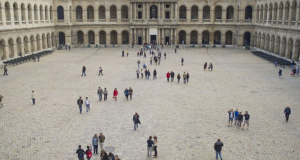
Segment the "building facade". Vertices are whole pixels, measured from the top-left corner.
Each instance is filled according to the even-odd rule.
[[[57,46],[61,44],[65,44],[74,46],[101,45],[142,44],[149,43],[155,41],[159,44],[165,44],[226,45],[242,46],[246,45],[274,53],[286,58],[299,61],[300,33],[300,4],[299,0],[84,0],[18,0],[12,1],[4,0],[0,0],[0,59],[4,60],[22,55]]]

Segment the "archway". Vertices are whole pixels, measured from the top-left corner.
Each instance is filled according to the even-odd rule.
[[[286,39],[284,36],[282,39],[282,44],[280,56],[285,57],[286,53]]]
[[[121,18],[124,19],[128,19],[128,8],[125,4],[123,7],[122,5],[121,12]]]
[[[203,19],[210,19],[210,7],[209,6],[205,6],[203,9]]]
[[[197,6],[192,6],[191,11],[191,19],[198,19],[198,10],[199,10]]]
[[[1,60],[5,60],[6,58],[5,44],[5,41],[2,39],[0,42],[0,54]]]
[[[110,19],[117,19],[117,10],[116,5],[115,7],[114,5],[110,7]]]
[[[35,50],[35,42],[33,34],[30,38],[30,39],[31,52],[34,52]]]
[[[228,6],[230,7],[227,7],[227,10],[226,19],[234,19],[234,8],[232,6]]]
[[[225,44],[228,45],[232,45],[232,41],[233,39],[232,36],[233,38],[232,33],[231,31],[227,31],[226,33]]]
[[[221,44],[221,32],[219,31],[215,31],[214,34],[214,44]]]
[[[186,32],[182,30],[182,31],[179,32],[179,40],[178,44],[186,44]]]
[[[157,19],[157,6],[153,5],[149,8],[151,9],[149,10],[150,18],[152,19]]]
[[[100,6],[98,10],[99,18],[100,19],[106,19],[105,14],[105,7],[104,6]]]
[[[14,44],[13,39],[9,39],[8,43],[9,47],[9,58],[13,58],[14,56]]]
[[[182,19],[186,19],[186,7],[182,5],[181,7],[180,5],[179,12],[179,18]]]
[[[65,33],[63,32],[59,32],[59,45],[65,45]]]
[[[81,6],[77,6],[76,9],[76,19],[78,20],[82,20],[83,18],[83,14],[82,7]]]
[[[215,19],[222,19],[222,7],[220,6],[216,6],[215,9]]]
[[[88,43],[91,44],[95,44],[95,33],[93,31],[89,31],[88,34]]]
[[[252,11],[253,11],[251,6],[247,6],[245,9],[245,19],[252,19]]]
[[[115,31],[111,31],[111,44],[114,44],[112,45],[117,44],[117,32]]]
[[[82,31],[78,31],[77,34],[77,43],[79,44],[83,44],[84,40],[84,36]]]
[[[104,31],[100,31],[99,36],[100,34],[99,38],[101,38],[99,40],[100,44],[106,44],[106,32]]]
[[[128,31],[123,31],[122,34],[122,44],[129,44],[129,35]]]
[[[29,52],[29,41],[27,36],[25,36],[23,40],[24,42],[24,54],[28,54]]]
[[[94,10],[93,6],[88,6],[87,11],[87,19],[89,20],[93,20],[94,18]]]
[[[58,6],[57,8],[57,12],[58,20],[64,20],[64,8],[62,6]]]

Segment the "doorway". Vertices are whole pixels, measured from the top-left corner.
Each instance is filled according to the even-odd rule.
[[[156,42],[156,35],[152,35],[150,36],[151,40],[150,38],[151,42],[150,40],[151,44],[152,44]]]
[[[169,37],[165,37],[165,44],[169,44],[168,45],[170,44],[169,38],[170,39]]]
[[[142,43],[142,37],[138,37],[138,44],[141,45]]]

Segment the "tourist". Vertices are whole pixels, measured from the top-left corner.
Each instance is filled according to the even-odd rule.
[[[97,93],[99,97],[99,101],[103,100],[102,99],[103,90],[99,87]]]
[[[86,109],[86,113],[88,113],[90,110],[90,99],[89,101],[87,96],[85,102]]]
[[[115,160],[115,157],[113,153],[111,152],[109,152],[108,157],[108,159],[106,160]]]
[[[289,106],[287,107],[286,107],[284,111],[286,119],[286,122],[288,122],[289,118],[290,113],[291,115],[291,110]]]
[[[152,65],[152,62],[153,58],[151,56],[150,58],[150,65]]]
[[[33,105],[35,105],[35,94],[33,90],[32,92],[31,97]]]
[[[4,65],[4,74],[2,75],[8,75],[7,73],[8,69],[7,71],[7,67],[8,66]]]
[[[83,76],[83,75],[86,76],[86,72],[85,74],[86,70],[86,68],[83,64],[82,71],[82,75],[81,76]]]
[[[2,101],[3,97],[4,96],[0,95],[0,108],[4,107],[3,106]]]
[[[141,74],[141,78],[143,78],[143,72],[142,68],[140,72]]]
[[[96,133],[92,139],[92,144],[94,148],[94,154],[98,154],[98,140],[99,142],[98,137]]]
[[[130,100],[132,100],[133,89],[130,87],[129,88],[129,92]]]
[[[181,60],[182,66],[183,66],[184,61],[183,56]]]
[[[245,124],[247,124],[247,131],[249,127],[249,122],[250,116],[246,110],[244,115],[245,117],[245,118],[242,130],[244,130]]]
[[[117,156],[119,155],[115,155],[115,160],[122,160]]]
[[[158,141],[157,140],[157,136],[155,134],[153,138],[154,138],[154,153],[155,151],[154,157],[157,158],[157,145]]]
[[[233,117],[234,119],[234,113],[232,108],[229,112],[228,110],[229,116],[229,118],[228,127],[230,126],[230,123],[232,127]]]
[[[166,51],[164,54],[165,60],[166,58]]]
[[[179,72],[177,76],[178,84],[180,81],[180,77],[181,79]]]
[[[99,76],[102,75],[103,76],[102,70],[103,71],[101,67],[99,69]]]
[[[204,67],[204,72],[207,68],[207,62],[205,62]]]
[[[186,78],[188,84],[190,76],[188,72],[187,73]]]
[[[101,152],[100,156],[101,160],[107,160],[108,158],[108,156],[105,150],[101,150]]]
[[[157,79],[157,74],[156,69],[154,69],[153,74],[153,80],[156,79]]]
[[[170,74],[171,73],[167,72],[166,76],[167,78],[168,83],[169,82]]]
[[[186,76],[187,76],[185,72],[184,72],[183,77],[183,81],[185,85],[186,83]]]
[[[78,159],[80,160],[84,160],[84,151],[81,147],[81,146],[80,144],[76,152],[78,155]]]
[[[105,143],[105,137],[102,132],[101,132],[99,136],[100,149],[103,150],[105,150],[104,141]]]
[[[280,78],[282,78],[282,71],[280,67],[279,69],[279,73],[278,71],[279,77]]]
[[[108,92],[106,88],[105,88],[103,92],[104,96],[104,101],[108,100],[107,99]]]
[[[213,66],[212,63],[210,63],[208,69],[208,70],[212,71],[213,70]]]
[[[222,160],[221,149],[222,151],[223,144],[220,140],[219,138],[215,144],[214,143],[214,148],[216,152],[216,159],[218,159],[218,154],[221,160]]]
[[[90,146],[87,146],[87,150],[85,152],[87,159],[88,160],[90,160],[92,156],[92,153],[90,149]]]
[[[238,120],[237,117],[239,114],[238,110],[237,108],[235,112],[234,110],[234,121],[235,123],[233,124],[237,125]]]
[[[152,140],[152,136],[151,135],[147,141],[147,156],[150,157],[152,156],[152,147],[154,143]]]
[[[135,113],[134,117],[133,115],[134,128],[134,130],[135,132],[138,127],[138,125],[140,122],[138,113]]]
[[[82,107],[83,101],[80,96],[79,99],[77,101],[78,107],[79,105],[80,115],[82,112]]]
[[[138,67],[139,69],[140,64],[140,60],[137,61]]]
[[[171,76],[171,82],[173,82],[175,75],[175,74],[172,70],[170,74]]]
[[[237,117],[238,123],[237,127],[240,128],[241,128],[241,125],[243,121],[243,117],[242,112],[239,112],[239,115]]]
[[[117,100],[118,92],[116,88],[115,89],[113,93],[113,97],[115,100],[116,102]]]
[[[138,68],[136,71],[137,78],[139,78],[139,77],[140,72]]]
[[[129,91],[126,87],[124,93],[126,100],[128,100]]]

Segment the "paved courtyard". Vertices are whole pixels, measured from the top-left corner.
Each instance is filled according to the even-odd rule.
[[[222,152],[223,158],[227,160],[245,159],[254,160],[295,160],[300,159],[300,118],[299,114],[300,94],[300,77],[290,77],[290,67],[283,68],[283,79],[278,79],[278,69],[272,64],[253,55],[248,51],[237,49],[228,49],[216,48],[212,49],[198,48],[179,49],[177,55],[170,48],[161,50],[167,53],[167,59],[162,59],[161,65],[149,65],[150,58],[137,57],[136,53],[137,49],[128,49],[130,57],[121,57],[121,48],[102,48],[74,49],[70,51],[56,51],[52,54],[41,58],[39,62],[29,62],[16,66],[8,66],[8,76],[0,76],[0,94],[4,96],[3,102],[4,108],[0,108],[0,159],[23,160],[77,160],[75,152],[80,143],[86,150],[86,145],[90,145],[93,135],[103,132],[106,137],[105,147],[124,160],[146,160],[146,140],[151,135],[158,135],[158,159],[165,160],[215,160],[213,145],[219,137],[224,144]],[[248,111],[251,117],[249,132],[227,126],[228,120],[228,110],[237,108],[243,112]],[[191,75],[189,84],[172,82],[168,83],[166,79],[166,73],[171,70],[182,75],[185,70]],[[137,60],[146,63],[151,72],[150,80],[136,79]],[[89,97],[91,101],[91,112],[80,114],[76,102],[79,96],[84,97]],[[108,88],[109,96],[106,102],[99,102],[96,92],[99,86]],[[135,112],[139,112],[141,123],[137,131],[133,131],[132,117]],[[133,101],[125,101],[123,91],[129,87],[133,88]],[[292,110],[289,123],[285,122],[283,111],[286,106],[290,106]],[[214,63],[214,71],[203,71],[203,65],[205,61]],[[117,103],[112,99],[113,88],[118,88],[119,96]],[[36,93],[36,105],[32,106],[30,98],[32,89]],[[84,64],[87,68],[87,77],[81,77],[81,69]],[[158,80],[153,80],[153,68],[158,71]],[[98,69],[101,65],[103,69],[104,76],[98,76]],[[180,66],[181,56],[185,59],[184,66]],[[100,160],[99,155],[93,155],[92,160]]]

